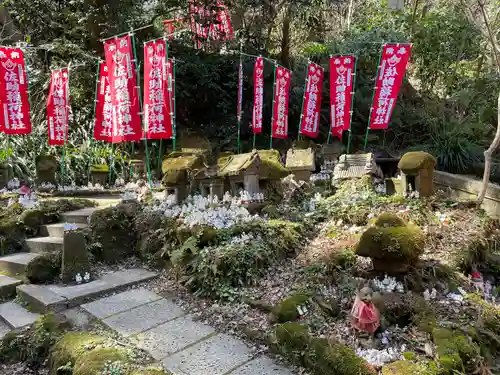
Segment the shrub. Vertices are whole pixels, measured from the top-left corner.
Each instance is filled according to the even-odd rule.
[[[48,283],[53,281],[58,278],[61,272],[62,260],[62,254],[59,250],[55,252],[50,252],[42,253],[28,263],[25,270],[25,274],[27,278],[30,282],[35,284],[40,283]]]

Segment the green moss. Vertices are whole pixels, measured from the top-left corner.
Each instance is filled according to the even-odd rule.
[[[398,168],[402,170],[406,174],[412,174],[416,173],[420,169],[434,168],[436,164],[436,160],[431,154],[424,152],[408,152],[401,158],[398,164]]]
[[[44,253],[39,254],[36,258],[32,259],[26,266],[25,271],[25,275],[28,280],[32,283],[46,283],[54,281],[59,276],[61,271],[62,257],[62,253],[58,251],[54,252],[50,252]]]
[[[21,222],[28,227],[33,228],[37,228],[42,225],[44,224],[44,220],[45,216],[43,212],[41,210],[35,209],[37,210],[29,210],[25,211],[20,215],[19,220]]]
[[[426,367],[426,366],[409,361],[405,360],[400,360],[387,365],[382,368],[382,375],[430,375]]]
[[[104,368],[107,363],[112,363],[124,370],[121,374],[126,375],[131,364],[129,361],[129,354],[127,350],[120,348],[97,348],[83,354],[78,357],[73,368],[73,375],[98,375]]]
[[[256,150],[261,160],[259,171],[259,177],[263,179],[279,179],[288,175],[289,171],[283,165],[280,160],[280,155],[278,150]]]
[[[108,173],[109,171],[109,166],[105,164],[95,164],[90,168],[90,172],[93,173]]]
[[[55,344],[51,351],[49,361],[49,370],[51,371],[51,375],[56,375],[58,367],[67,365],[68,363],[75,364],[77,359],[78,358],[90,350],[94,349],[96,346],[104,343],[106,339],[97,335],[85,332],[68,332]]]
[[[191,180],[191,176],[195,174],[199,170],[204,167],[203,159],[203,155],[196,153],[173,152],[166,157],[162,164],[162,171],[164,175],[162,181],[162,185],[168,187],[174,187],[180,185],[187,185]]]
[[[309,301],[310,296],[303,294],[295,294],[282,301],[273,309],[272,314],[277,322],[282,323],[291,322],[297,320],[300,316],[296,308],[303,305]]]
[[[476,344],[470,343],[466,337],[452,330],[443,328],[435,328],[432,333],[433,341],[435,343],[439,357],[439,364],[445,369],[450,372],[457,371],[474,370],[477,365],[477,361],[480,356],[479,348]]]
[[[309,344],[309,334],[307,326],[297,323],[285,323],[277,326],[271,336],[271,344],[275,350],[283,355],[292,352],[305,350]]]
[[[357,246],[356,251],[357,255],[379,259],[387,259],[401,261],[410,264],[414,263],[423,252],[424,248],[424,236],[421,230],[418,226],[409,223],[406,227],[371,227],[364,232]]]
[[[382,214],[376,219],[375,225],[377,227],[402,227],[406,226],[406,222],[401,218],[395,214],[387,212]]]
[[[417,357],[415,353],[413,352],[403,352],[402,355],[403,356],[405,360],[410,361],[415,360]]]

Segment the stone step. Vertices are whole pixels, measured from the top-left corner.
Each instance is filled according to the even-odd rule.
[[[17,287],[18,297],[29,305],[32,311],[43,313],[50,311],[59,311],[65,308],[72,308],[94,300],[106,294],[112,293],[116,291],[120,291],[131,286],[148,281],[158,276],[157,274],[143,269],[128,269],[128,270],[113,272],[102,276],[98,279],[90,282],[77,285],[64,286],[50,285],[21,285]]]
[[[11,330],[11,329],[7,324],[0,321],[0,340],[2,340]]]
[[[26,240],[26,244],[31,253],[39,253],[57,251],[63,251],[63,237],[36,237],[32,238]]]
[[[18,254],[7,255],[9,256],[0,257],[0,271],[6,272],[12,275],[24,275],[26,266],[30,261],[38,256],[38,254],[32,253],[16,253]]]
[[[64,235],[64,227],[65,223],[57,223],[53,224],[45,225],[41,227],[40,228],[40,235],[42,236],[53,237],[57,237],[62,238]],[[79,229],[83,229],[88,227],[88,225],[86,224],[78,223],[76,224],[78,228]]]
[[[83,224],[88,224],[88,219],[92,213],[98,209],[99,208],[87,208],[79,210],[64,213],[61,215],[64,222],[68,223]]]
[[[16,291],[16,287],[21,284],[22,284],[22,281],[8,276],[2,275],[0,275],[0,298],[8,298],[14,296],[15,296]]]
[[[32,324],[38,319],[40,315],[31,312],[17,303],[11,301],[6,303],[0,304],[0,320],[7,324],[10,328],[15,329],[24,327]]]

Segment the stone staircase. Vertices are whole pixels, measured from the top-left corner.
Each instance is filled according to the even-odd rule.
[[[41,237],[30,238],[26,241],[29,252],[19,253],[0,257],[0,299],[5,301],[17,295],[17,300],[0,303],[0,338],[12,330],[24,327],[33,323],[40,315],[50,311],[59,312],[96,299],[105,294],[111,293],[150,280],[158,275],[143,269],[131,269],[124,271],[118,271],[103,275],[98,279],[84,284],[64,286],[60,285],[46,285],[24,284],[23,281],[26,265],[41,253],[63,249],[64,223],[76,224],[80,228],[87,228],[88,218],[97,208],[87,208],[80,210],[66,213],[62,215],[63,222],[43,226],[40,230]]]

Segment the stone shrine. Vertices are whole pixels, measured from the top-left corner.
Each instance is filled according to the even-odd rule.
[[[401,171],[401,191],[403,195],[407,194],[413,191],[418,192],[420,197],[427,197],[433,195],[434,191],[433,181],[434,177],[434,169],[436,164],[436,160],[431,154],[424,152],[409,152],[404,154],[398,165]]]

